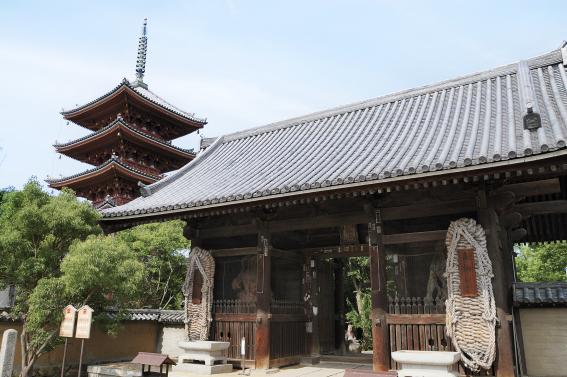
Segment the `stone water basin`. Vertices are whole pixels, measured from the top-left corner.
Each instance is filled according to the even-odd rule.
[[[187,351],[222,351],[227,350],[230,345],[230,342],[214,341],[183,341],[178,343],[179,347]]]
[[[397,371],[399,377],[411,376],[414,377],[449,377],[458,376],[458,373],[451,370],[453,365],[460,360],[460,353],[456,352],[436,351],[421,351],[401,350],[392,352],[392,359],[401,365],[401,369]]]
[[[172,377],[191,377],[195,374],[212,374],[223,373],[232,371],[232,365],[227,363],[227,350],[230,345],[230,342],[208,341],[183,341],[178,344],[184,351],[178,358],[178,364],[172,368]]]

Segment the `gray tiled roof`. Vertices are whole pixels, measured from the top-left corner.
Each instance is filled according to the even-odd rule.
[[[567,306],[567,282],[538,282],[536,283],[515,283],[513,290],[513,300],[515,306]]]
[[[111,95],[124,86],[126,86],[131,89],[139,95],[149,101],[184,118],[203,124],[207,122],[206,118],[199,118],[193,113],[189,113],[182,110],[168,102],[153,92],[148,89],[138,85],[134,82],[131,82],[124,78],[121,83],[110,91],[99,97],[85,104],[69,110],[62,111],[61,114],[65,116],[89,106]]]
[[[185,149],[178,147],[174,145],[170,142],[159,138],[149,134],[137,128],[132,126],[125,120],[121,117],[119,117],[106,126],[94,132],[74,140],[63,143],[57,143],[53,146],[57,149],[64,148],[81,142],[115,129],[120,127],[124,127],[133,132],[147,139],[149,139],[164,146],[166,148],[177,150],[185,153],[189,153],[194,154],[193,149]]]
[[[153,92],[146,88],[137,85],[134,89],[140,95],[154,103],[159,105],[175,113],[184,117],[195,121],[199,123],[206,123],[208,119],[196,117],[194,113],[188,113],[171,104]]]
[[[155,181],[161,179],[161,176],[157,176],[143,171],[135,168],[125,163],[117,156],[113,155],[112,157],[105,162],[93,168],[70,176],[58,178],[49,177],[45,180],[49,184],[54,184],[59,183],[73,179],[78,177],[87,175],[103,169],[109,165],[113,164],[121,167],[131,172],[148,178]]]
[[[476,169],[480,165],[558,150],[565,147],[567,139],[567,75],[563,57],[567,51],[564,47],[548,54],[488,71],[288,120],[220,137],[194,160],[173,175],[149,186],[150,194],[104,212],[105,217],[130,216],[163,213],[168,211],[201,208],[219,203],[236,203],[249,199],[280,194],[302,193],[328,186],[344,187],[348,184],[371,184],[397,177],[410,179],[426,172],[459,168]],[[534,111],[541,115],[542,127],[533,131],[523,129],[523,118],[530,102]]]
[[[182,324],[184,321],[184,315],[182,310],[173,310],[151,309],[129,309],[126,313],[126,320],[139,321],[156,321],[162,323]],[[109,316],[113,316],[117,313],[109,311],[107,312]]]
[[[150,309],[127,309],[125,315],[125,320],[138,321],[155,321],[160,323],[179,324],[184,324],[184,315],[182,310],[172,310]],[[4,311],[0,311],[0,321],[9,321],[18,320],[10,316],[8,312]],[[110,310],[106,312],[109,317],[115,318],[118,312]]]

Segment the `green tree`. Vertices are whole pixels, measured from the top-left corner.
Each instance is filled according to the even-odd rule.
[[[6,195],[7,194],[14,191],[14,187],[10,186],[5,188],[0,189],[0,206],[4,199],[4,198]]]
[[[140,295],[144,273],[144,267],[127,245],[112,236],[89,236],[85,241],[76,241],[70,247],[69,252],[61,262],[61,276],[42,278],[29,297],[28,303],[29,309],[25,316],[24,328],[22,334],[22,377],[29,375],[37,358],[59,343],[57,335],[63,307],[70,303],[78,307],[87,304],[95,310],[94,322],[112,334],[116,331],[121,315],[111,318],[106,314],[106,309],[111,307],[117,310],[119,314],[137,300]]]
[[[370,274],[369,257],[354,257],[347,259],[346,274],[349,279],[352,286],[355,297],[355,308],[358,313],[361,314],[363,310],[365,292],[370,286]]]
[[[528,282],[547,281],[567,281],[566,269],[567,267],[567,242],[560,242],[556,243],[548,243],[539,245],[531,246],[526,245],[519,247],[519,253],[515,259],[518,277],[520,281]]]
[[[183,297],[180,288],[185,277],[185,256],[179,250],[189,247],[189,242],[183,235],[183,221],[175,221],[147,224],[117,233],[117,238],[126,243],[140,261],[144,264],[145,272],[143,286],[144,294],[137,307],[146,307],[166,309],[180,309],[183,304]]]
[[[42,190],[38,182],[32,180],[20,191],[15,191],[5,194],[0,209],[0,286],[15,285],[17,291],[15,312],[27,313],[27,299],[40,279],[60,275],[60,262],[68,251],[71,244],[78,239],[83,239],[92,234],[99,234],[101,230],[97,223],[99,215],[89,204],[79,202],[71,191],[64,191],[56,196],[51,196]]]
[[[12,315],[23,320],[23,330],[21,336],[23,356],[23,373],[29,373],[27,361],[34,360],[47,348],[34,332],[28,331],[28,319],[30,312],[30,298],[40,280],[60,276],[60,264],[73,242],[78,239],[84,239],[89,235],[101,232],[97,222],[99,217],[89,204],[79,202],[71,191],[63,191],[59,196],[51,196],[42,190],[38,182],[33,179],[22,190],[4,193],[0,207],[0,286],[14,285],[16,289],[16,304],[12,311]]]
[[[71,191],[63,190],[58,196],[51,196],[42,190],[38,182],[33,179],[21,190],[4,193],[0,207],[0,286],[14,285],[16,289],[16,304],[10,314],[24,322],[20,336],[22,356],[21,377],[29,375],[37,358],[57,345],[60,340],[57,336],[58,326],[62,316],[62,308],[70,303],[78,306],[89,304],[101,315],[104,308],[110,306],[120,309],[139,299],[138,293],[142,284],[144,267],[126,243],[112,236],[102,236],[98,223],[99,215],[89,203],[79,201]],[[114,323],[107,320],[105,324],[110,331],[115,328]]]
[[[348,286],[352,291],[352,295],[347,291],[347,304],[350,309],[346,316],[347,321],[355,327],[362,329],[363,337],[360,341],[364,351],[372,348],[372,327],[370,318],[371,314],[370,272],[369,257],[354,257],[348,259],[345,267],[348,280]]]
[[[351,309],[350,311],[346,313],[346,321],[354,327],[352,328],[360,328],[363,332],[363,337],[360,341],[363,350],[372,350],[372,340],[371,303],[371,293],[369,288],[365,288],[357,298],[356,308],[347,297],[347,303]]]

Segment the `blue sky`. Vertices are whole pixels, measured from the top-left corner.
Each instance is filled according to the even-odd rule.
[[[84,136],[87,131],[62,119],[59,112],[94,99],[117,85],[123,77],[133,78],[137,43],[143,18],[148,17],[148,54],[145,80],[153,91],[184,110],[209,119],[202,133],[206,138],[435,82],[513,62],[556,49],[567,36],[567,1],[331,1],[238,1],[76,1],[0,2],[0,187],[13,186],[20,188],[32,175],[43,181],[47,176],[71,175],[90,167],[55,153],[52,144]],[[189,148],[198,146],[198,135],[193,135],[176,140],[177,145]]]

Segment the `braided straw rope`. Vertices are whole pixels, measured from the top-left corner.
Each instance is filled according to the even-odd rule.
[[[446,243],[448,250],[446,270],[448,297],[446,301],[446,331],[456,350],[461,353],[461,357],[466,367],[477,373],[481,368],[488,369],[492,366],[495,358],[496,345],[495,338],[496,312],[491,280],[493,276],[491,262],[488,255],[484,230],[474,219],[462,218],[451,223],[447,234]],[[477,289],[477,297],[462,297],[460,293],[460,279],[458,261],[459,250],[474,248]]]
[[[215,264],[214,259],[209,251],[197,247],[193,247],[187,260],[187,269],[185,281],[182,288],[184,296],[184,312],[185,316],[184,321],[187,340],[194,341],[208,339],[210,323],[212,320],[211,310],[212,310]],[[201,304],[193,304],[193,285],[195,273],[198,269],[203,279]]]

